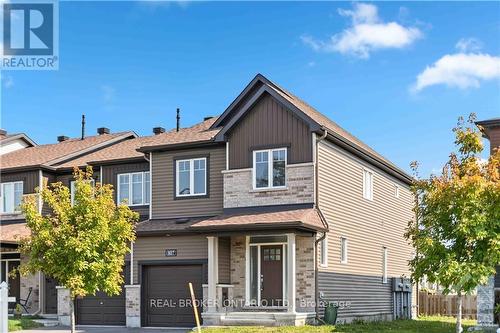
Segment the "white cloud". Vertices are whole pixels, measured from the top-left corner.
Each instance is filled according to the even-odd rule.
[[[478,52],[481,44],[478,40],[470,38],[468,39],[462,39],[456,44],[456,48],[460,51],[458,53],[445,55],[423,71],[417,76],[416,82],[411,89],[414,92],[418,92],[430,86],[443,84],[449,87],[454,87],[463,89],[480,87],[481,82],[489,80],[500,79],[500,57]]]
[[[409,46],[415,41],[423,36],[422,32],[416,27],[406,27],[396,22],[383,22],[378,15],[378,10],[376,6],[371,4],[355,3],[353,10],[338,9],[340,16],[350,17],[352,22],[352,26],[339,33],[332,35],[327,41],[318,40],[310,36],[306,35],[301,36],[302,42],[316,51],[331,52],[337,52],[343,54],[353,55],[357,57],[365,59],[369,58],[371,52],[381,49],[402,48]]]
[[[457,42],[455,46],[461,53],[472,52],[478,52],[482,47],[482,43],[480,40],[473,38],[462,38]]]

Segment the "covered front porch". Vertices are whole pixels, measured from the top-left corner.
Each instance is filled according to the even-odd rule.
[[[208,236],[208,283],[203,286],[203,325],[264,325],[268,326],[291,325],[302,325],[313,320],[315,316],[314,300],[315,290],[314,244],[316,239],[314,233],[291,232],[283,233],[254,233],[242,235],[220,236]]]
[[[292,325],[302,325],[315,319],[315,266],[317,232],[326,230],[326,224],[318,210],[309,206],[293,205],[286,207],[265,207],[233,209],[218,217],[200,222],[191,227],[195,230],[203,230],[210,233],[208,237],[208,282],[204,287],[204,303],[202,316],[204,325],[265,325],[269,326]]]

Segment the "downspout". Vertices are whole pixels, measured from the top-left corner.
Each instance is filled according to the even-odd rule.
[[[319,204],[319,164],[318,159],[319,155],[318,151],[319,143],[326,138],[328,134],[327,129],[323,128],[324,133],[321,137],[317,138],[315,143],[314,162],[315,173],[314,177],[315,181],[315,200],[314,204],[316,209],[317,209],[323,223],[326,231],[324,231],[322,236],[315,241],[315,302],[315,306],[316,320],[320,322],[324,322],[319,316],[319,294],[318,281],[319,283],[318,274],[318,264],[319,256],[318,245],[326,238],[329,227],[320,209]]]

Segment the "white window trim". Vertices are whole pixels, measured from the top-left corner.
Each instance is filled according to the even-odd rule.
[[[253,159],[252,178],[253,190],[260,191],[258,190],[281,189],[286,189],[287,187],[286,171],[287,167],[287,157],[288,151],[286,147],[279,148],[268,149],[258,150],[253,150]],[[281,150],[285,150],[285,184],[282,186],[273,186],[272,181],[273,183],[273,159],[272,155],[274,151],[278,151]],[[256,187],[256,154],[260,152],[268,152],[268,187]]]
[[[382,283],[386,284],[387,282],[388,284],[388,251],[387,247],[384,246],[382,251],[383,261],[382,265],[383,265],[382,269],[383,269],[382,279]]]
[[[208,167],[207,160],[206,156],[201,158],[184,159],[176,160],[176,170],[175,174],[176,182],[176,189],[175,193],[176,197],[181,198],[188,197],[207,196],[207,178],[208,172],[207,174]],[[194,160],[205,160],[205,178],[204,176],[205,184],[204,188],[206,190],[202,193],[194,193]],[[179,162],[185,162],[189,160],[190,166],[190,171],[189,169],[190,177],[190,194],[179,194]]]
[[[117,175],[117,195],[116,200],[118,205],[123,204],[120,200],[120,176],[127,175],[129,176],[129,181],[128,185],[129,189],[129,196],[127,204],[127,206],[131,207],[138,206],[146,206],[150,204],[150,202],[144,202],[144,198],[145,174],[149,173],[150,175],[150,193],[151,191],[151,175],[149,171],[145,171],[143,172],[121,173]],[[132,187],[133,182],[132,181],[133,175],[137,175],[135,174],[142,174],[142,180],[141,193],[142,203],[134,204],[132,204]],[[151,201],[151,197],[150,195],[149,201]]]
[[[363,198],[368,200],[373,201],[374,193],[374,173],[372,170],[365,168],[362,169],[363,173],[363,187],[362,185],[363,191]],[[366,175],[370,173],[371,177],[370,192],[368,196],[367,189],[367,182]]]
[[[341,236],[340,239],[340,248],[341,246],[340,253],[340,260],[341,264],[348,264],[348,241],[347,237]],[[345,255],[345,258],[342,258],[342,253],[346,254]],[[344,249],[344,245],[345,243],[345,247]]]
[[[321,241],[320,248],[321,253],[320,254],[321,259],[320,263],[320,267],[328,267],[328,235],[326,235],[324,239]]]
[[[399,198],[400,196],[400,189],[399,185],[394,185],[394,194],[395,198]]]
[[[1,187],[0,192],[0,213],[3,214],[17,214],[22,212],[17,208],[19,207],[14,207],[12,212],[4,212],[4,205],[3,201],[4,191],[3,187],[7,184],[12,184],[12,195],[16,196],[15,195],[15,185],[20,183],[22,186],[22,192],[23,190],[22,196],[24,196],[24,182],[22,181],[16,181],[12,182],[5,182],[0,184]],[[15,205],[15,200],[14,203]]]

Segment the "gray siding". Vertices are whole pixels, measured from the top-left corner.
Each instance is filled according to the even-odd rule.
[[[318,282],[320,286],[320,290],[324,296],[323,300],[337,302],[340,307],[338,313],[340,321],[350,321],[358,317],[371,317],[371,319],[390,319],[392,315],[392,296],[390,279],[387,284],[382,284],[380,278],[375,276],[370,276],[329,272],[318,272]]]
[[[248,168],[252,167],[252,151],[261,148],[281,146],[288,146],[288,163],[292,164],[308,162],[312,162],[312,136],[307,124],[297,117],[290,111],[268,94],[266,94],[246,114],[229,134],[229,163],[230,169]]]
[[[140,163],[128,163],[112,165],[108,165],[96,168],[96,171],[99,170],[102,172],[102,178],[99,180],[105,184],[110,184],[113,186],[114,194],[114,199],[116,203],[117,197],[117,178],[119,174],[123,173],[140,172],[149,171],[149,163],[145,161]],[[140,206],[131,206],[130,208],[140,214],[140,220],[148,219],[149,213],[149,205],[144,205]]]
[[[208,216],[220,214],[223,208],[223,180],[221,171],[225,169],[225,147],[218,147],[216,148],[194,149],[178,151],[154,152],[152,158],[152,211],[152,219],[197,216]],[[208,197],[174,199],[175,182],[174,165],[174,159],[195,157],[198,156],[208,156],[208,176],[209,184],[208,189],[209,193]]]
[[[162,237],[139,237],[134,244],[134,283],[138,283],[138,262],[143,261],[159,260],[170,261],[196,259],[208,259],[208,242],[206,236],[184,236]],[[165,249],[177,249],[177,257],[165,257]],[[128,255],[126,260],[130,260]]]

